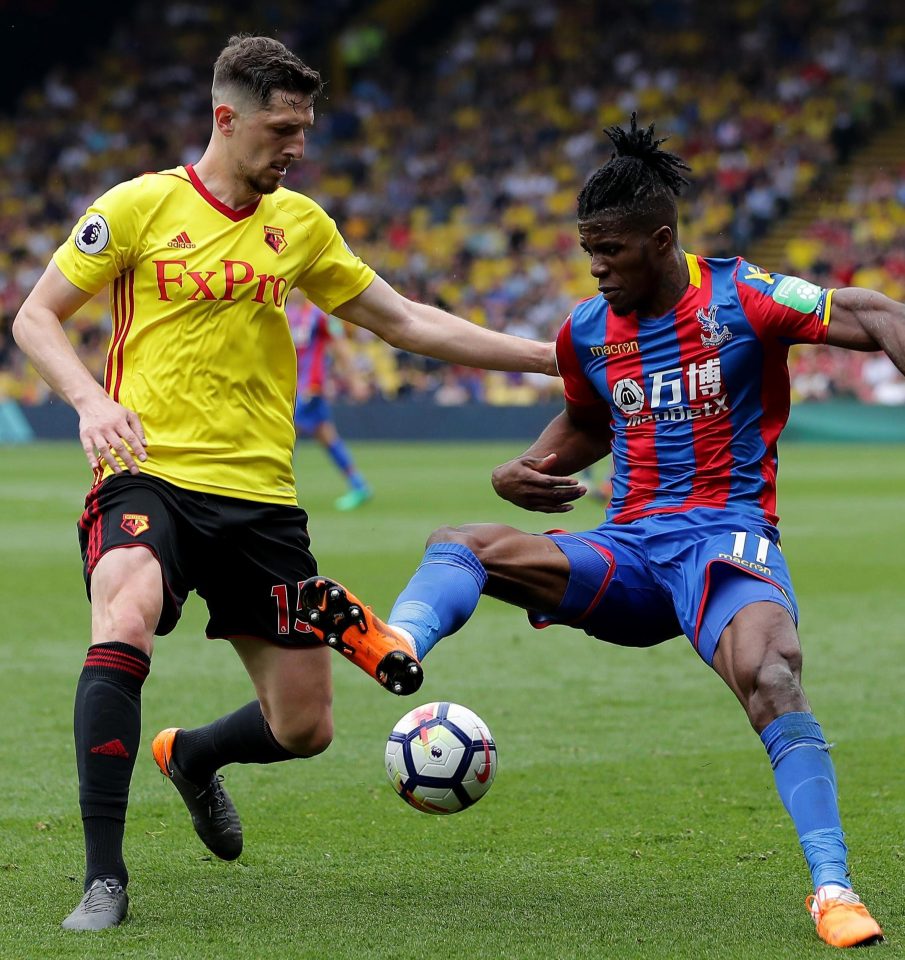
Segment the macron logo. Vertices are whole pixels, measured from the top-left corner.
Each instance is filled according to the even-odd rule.
[[[90,753],[97,754],[127,759],[131,756],[120,739],[115,739],[91,748]]]
[[[196,247],[196,244],[191,241],[186,231],[184,231],[168,242],[167,246],[172,248],[183,249],[192,249]]]

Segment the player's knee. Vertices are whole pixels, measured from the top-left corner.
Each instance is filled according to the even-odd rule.
[[[427,546],[442,543],[455,543],[465,546],[473,552],[483,564],[493,548],[499,543],[500,538],[507,528],[496,524],[466,524],[456,527],[444,526],[437,529],[428,537]]]
[[[792,663],[784,659],[780,659],[763,665],[757,671],[754,684],[755,689],[761,697],[772,701],[780,700],[791,693],[796,693],[800,688],[797,672]]]
[[[433,531],[428,537],[426,542],[426,546],[430,546],[441,543],[465,543],[468,535],[464,533],[464,528],[448,526],[441,526]]]
[[[309,758],[324,752],[332,744],[333,732],[332,712],[327,711],[315,717],[303,715],[292,718],[285,718],[280,721],[269,721],[274,737],[283,748],[301,758]]]
[[[752,695],[749,700],[748,708],[749,718],[756,729],[761,729],[775,717],[788,712],[807,710],[807,702],[800,684],[801,655],[799,650],[789,651],[788,657],[783,656],[775,657],[761,665],[754,678]]]
[[[120,642],[135,647],[150,655],[153,648],[153,627],[141,611],[131,606],[109,605],[101,612],[94,612],[92,624],[92,643]]]
[[[802,652],[796,631],[782,610],[778,607],[775,616],[776,627],[767,633],[767,638],[758,675],[758,683],[762,686],[774,688],[779,692],[785,689],[798,689],[802,666]]]

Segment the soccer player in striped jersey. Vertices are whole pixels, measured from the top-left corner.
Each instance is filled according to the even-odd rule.
[[[353,368],[351,351],[341,321],[326,314],[308,300],[292,300],[287,306],[287,316],[297,356],[297,391],[294,413],[294,421],[297,435],[316,439],[346,479],[349,489],[335,501],[335,507],[342,511],[355,510],[373,497],[371,488],[360,471],[334,423],[331,408],[325,394],[333,361],[340,364],[352,397],[361,401],[367,398]]]
[[[679,157],[661,150],[651,128],[639,131],[633,115],[630,130],[609,129],[617,152],[588,179],[578,198],[578,233],[599,292],[576,306],[559,333],[556,353],[565,383],[565,408],[523,455],[497,468],[492,479],[498,495],[526,509],[561,514],[587,491],[572,475],[612,453],[614,493],[603,523],[593,530],[532,535],[502,524],[477,524],[437,530],[430,536],[425,557],[384,624],[336,582],[314,577],[302,590],[306,616],[317,633],[370,673],[390,655],[420,661],[438,640],[463,626],[483,593],[525,608],[533,625],[570,624],[603,641],[629,646],[649,646],[682,634],[734,692],[768,753],[780,796],[794,823],[814,883],[808,906],[822,940],[839,947],[878,942],[882,930],[852,890],[829,747],[802,689],[797,606],[776,525],[777,440],[790,412],[787,352],[791,343],[826,343],[857,350],[883,350],[905,372],[905,306],[867,289],[824,289],[801,279],[767,272],[741,258],[708,259],[685,252],[678,243],[676,203],[688,168]],[[420,678],[413,670],[411,682],[389,687],[399,693],[412,692]]]
[[[334,222],[314,201],[282,186],[288,167],[302,158],[322,80],[282,44],[266,37],[235,36],[221,53],[213,70],[211,140],[200,161],[118,184],[95,202],[56,253],[14,320],[15,339],[54,390],[80,414],[79,436],[96,478],[79,525],[85,578],[92,606],[91,645],[77,686],[74,727],[86,856],[85,895],[63,924],[66,929],[95,930],[118,925],[126,915],[128,874],[121,849],[130,782],[139,741],[141,689],[150,667],[154,636],[171,632],[191,589],[203,596],[209,609],[208,636],[229,639],[254,683],[257,699],[202,728],[161,730],[152,745],[155,762],[182,795],[200,839],[219,857],[232,860],[242,852],[241,822],[217,772],[226,763],[269,763],[316,755],[332,740],[330,654],[297,615],[299,585],[317,571],[292,469],[296,362],[284,306],[295,287],[323,311],[368,329],[395,346],[458,364],[556,374],[553,346],[495,333],[437,309],[403,298],[348,249]],[[67,339],[61,324],[108,284],[114,323],[103,387],[94,380]]]

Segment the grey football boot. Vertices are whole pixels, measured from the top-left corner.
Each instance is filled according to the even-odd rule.
[[[128,907],[128,895],[119,881],[113,878],[95,880],[90,886],[77,906],[61,924],[64,929],[78,931],[98,931],[119,925],[126,916]]]

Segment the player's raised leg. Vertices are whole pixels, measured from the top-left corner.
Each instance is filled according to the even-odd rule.
[[[530,534],[502,524],[467,524],[456,528],[444,527],[432,532],[423,559],[409,583],[396,600],[388,620],[391,625],[412,635],[419,659],[423,659],[439,640],[458,631],[472,615],[483,593],[524,609],[556,610],[563,598],[569,577],[570,561],[548,536]]]
[[[342,585],[328,578],[315,576],[305,582],[300,591],[300,617],[308,623],[313,633],[329,647],[337,650],[396,695],[412,694],[421,686],[423,675],[413,642],[403,633],[387,625]]]
[[[74,715],[74,732],[86,853],[85,896],[61,925],[67,930],[98,930],[117,925],[126,917],[128,873],[123,857],[123,840],[130,783],[140,737],[142,685],[149,672],[154,632],[162,610],[162,583],[159,563],[150,551],[138,547],[105,552],[91,572],[92,641],[77,687]]]
[[[558,609],[566,590],[570,568],[569,560],[549,537],[530,534],[500,524],[475,524],[454,528],[442,528],[431,534],[423,560],[394,605],[386,624],[340,585],[323,577],[311,578],[302,590],[303,613],[315,633],[397,694],[411,693],[420,686],[421,678],[413,669],[441,638],[457,632],[472,615],[483,592],[523,608]]]
[[[231,638],[233,644],[253,682],[259,698],[205,726],[192,729],[169,728],[158,733],[152,745],[155,762],[176,787],[189,810],[196,833],[212,853],[225,860],[237,859],[243,848],[242,826],[235,807],[222,786],[221,768],[232,763],[268,764],[314,756],[327,748],[332,738],[332,693],[329,652],[322,647],[282,648],[258,638]]]
[[[831,946],[846,947],[880,942],[883,932],[851,888],[845,841],[838,808],[835,774],[827,743],[820,726],[812,713],[800,684],[801,652],[796,629],[788,611],[777,602],[755,602],[740,609],[722,632],[712,665],[740,700],[769,755],[779,795],[793,821],[812,876],[815,893],[807,902],[820,937]]]

